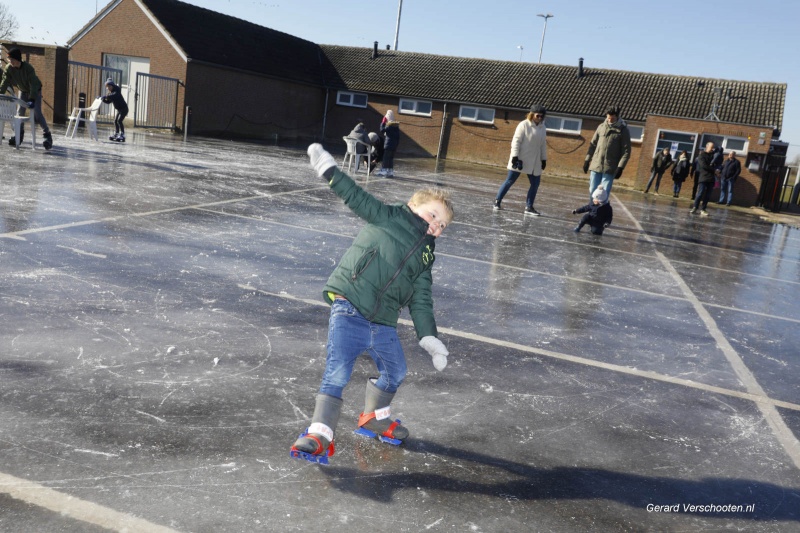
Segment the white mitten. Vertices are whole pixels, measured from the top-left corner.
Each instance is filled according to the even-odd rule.
[[[307,152],[310,159],[310,163],[319,177],[324,177],[323,174],[332,167],[336,167],[336,162],[330,153],[324,150],[321,144],[315,143],[308,147]]]
[[[447,356],[450,354],[444,344],[435,336],[425,336],[419,341],[420,346],[428,352],[431,356],[434,367],[439,371],[443,371],[447,364]]]

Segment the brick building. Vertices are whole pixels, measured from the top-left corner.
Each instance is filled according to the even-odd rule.
[[[641,190],[647,182],[652,156],[663,147],[697,154],[708,139],[740,154],[744,169],[735,200],[740,205],[754,205],[764,168],[784,164],[770,152],[782,129],[786,84],[726,80],[589,68],[581,60],[574,66],[536,64],[391,51],[372,48],[322,45],[176,0],[113,0],[70,40],[70,61],[121,69],[130,89],[137,71],[176,80],[175,129],[183,127],[185,105],[191,108],[190,134],[305,141],[322,140],[331,147],[345,149],[341,140],[359,120],[370,131],[376,131],[385,110],[396,109],[401,126],[400,154],[505,166],[514,129],[532,104],[539,103],[548,108],[548,174],[579,176],[588,145],[609,104],[619,105],[633,137],[632,155],[620,183]],[[54,95],[53,108],[59,107]]]
[[[20,49],[23,61],[31,63],[42,83],[42,111],[48,123],[63,123],[68,115],[66,111],[67,106],[63,89],[67,83],[67,64],[68,52],[66,48],[53,45],[46,45],[13,41],[2,41],[3,48],[2,65],[4,69],[8,63],[7,58],[7,51],[14,48]]]

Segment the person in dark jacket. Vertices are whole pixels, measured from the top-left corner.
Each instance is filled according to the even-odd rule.
[[[399,128],[399,122],[395,122],[394,111],[388,110],[381,123],[380,128],[380,132],[384,137],[384,151],[382,161],[382,167],[378,174],[379,176],[393,177],[393,165],[394,155],[398,145],[400,133]]]
[[[671,173],[674,184],[673,189],[673,197],[678,198],[683,184],[690,172],[690,165],[688,159],[688,152],[684,149],[680,154],[677,162],[673,167]]]
[[[715,169],[713,165],[715,146],[714,142],[709,141],[706,145],[705,150],[697,158],[697,163],[696,180],[698,183],[698,191],[694,201],[693,207],[690,209],[690,213],[695,213],[700,206],[700,216],[710,216],[706,210],[715,181]]]
[[[668,147],[664,147],[653,159],[653,162],[651,168],[651,176],[648,182],[644,193],[647,194],[655,178],[656,181],[655,186],[655,194],[658,195],[661,180],[664,174],[673,163],[672,157]]]
[[[732,201],[733,192],[733,188],[736,180],[739,176],[741,172],[741,165],[739,161],[736,157],[736,151],[731,151],[723,164],[721,171],[721,182],[720,186],[721,192],[720,198],[718,202],[720,204],[726,203],[726,205],[730,206]],[[726,196],[727,192],[727,202],[725,202]]]
[[[435,241],[454,217],[449,192],[433,188],[418,190],[406,204],[387,205],[368,193],[337,168],[333,157],[318,144],[312,144],[308,150],[312,166],[352,211],[367,222],[344,255],[323,289],[323,297],[331,306],[326,364],[310,427],[295,441],[290,453],[292,457],[323,463],[334,453],[334,435],[342,405],[342,393],[350,378],[357,357],[365,352],[375,361],[380,377],[367,379],[364,411],[359,416],[357,433],[393,444],[400,444],[408,435],[408,430],[390,417],[390,404],[407,371],[405,358],[396,330],[401,308],[408,307],[421,347],[430,354],[435,368],[440,371],[447,365],[448,350],[439,339],[434,317],[431,291]]]
[[[577,233],[581,230],[584,225],[589,224],[592,233],[596,235],[602,235],[604,229],[611,224],[613,217],[613,210],[608,200],[608,193],[600,184],[592,194],[592,202],[586,205],[572,211],[572,214],[578,214],[585,213],[578,224],[573,231]]]
[[[128,105],[121,93],[120,87],[113,82],[113,79],[108,78],[105,85],[108,93],[102,98],[103,102],[112,104],[116,112],[114,123],[115,127],[115,134],[109,137],[110,140],[117,142],[125,142],[124,120],[129,111]]]
[[[9,64],[4,68],[0,85],[0,94],[5,94],[11,86],[15,87],[21,92],[21,99],[25,101],[30,111],[34,116],[34,121],[41,126],[44,138],[43,145],[46,150],[50,150],[53,144],[51,132],[42,111],[42,84],[35,71],[34,67],[27,62],[22,60],[22,52],[17,48],[11,48],[8,53]],[[13,136],[9,139],[9,145],[17,146],[22,143],[24,135],[24,124],[20,128],[20,139]]]

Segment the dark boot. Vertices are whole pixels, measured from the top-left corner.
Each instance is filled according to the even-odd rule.
[[[314,455],[323,457],[332,456],[334,452],[333,440],[343,401],[339,398],[324,394],[317,394],[315,410],[312,418],[312,422],[307,431],[297,439],[291,449],[291,456],[303,458],[315,462]]]
[[[369,378],[366,388],[364,412],[360,415],[358,423],[360,430],[366,429],[371,435],[362,431],[361,434],[375,438],[385,437],[397,442],[387,441],[393,444],[398,444],[409,436],[409,431],[399,423],[400,421],[391,419],[390,404],[395,394],[383,391],[373,384],[376,378]]]
[[[11,146],[18,146],[18,144],[15,136],[13,136],[9,139],[8,144]],[[21,144],[24,138],[24,127],[20,127],[20,133],[19,144]]]
[[[46,150],[50,150],[51,149],[53,145],[52,136],[50,132],[49,131],[43,134],[44,139],[43,144],[43,145]]]

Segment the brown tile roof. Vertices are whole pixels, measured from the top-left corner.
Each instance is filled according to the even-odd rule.
[[[319,45],[303,39],[230,16],[175,0],[141,0],[190,59],[316,85],[321,85]]]
[[[786,91],[786,83],[748,82],[591,68],[585,67],[583,77],[577,77],[578,66],[551,65],[444,56],[397,51],[378,50],[378,58],[372,60],[372,48],[320,45],[325,57],[325,79],[328,86],[362,92],[386,94],[440,101],[469,103],[491,107],[526,109],[533,103],[543,103],[549,112],[580,116],[602,116],[609,104],[620,105],[624,119],[644,122],[647,114],[653,114],[702,119],[710,114],[714,100],[714,88],[721,88],[720,108],[715,112],[721,121],[746,124],[771,126],[781,130]],[[731,100],[726,100],[726,89],[730,89]]]

